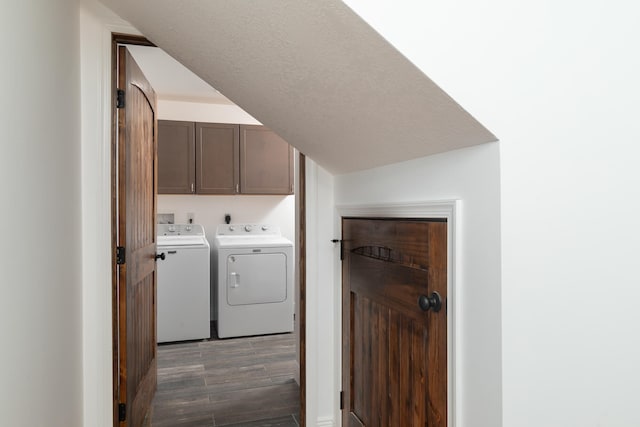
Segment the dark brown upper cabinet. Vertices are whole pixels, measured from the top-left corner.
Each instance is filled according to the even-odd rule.
[[[263,126],[165,121],[158,121],[158,152],[158,190],[160,194],[293,194],[293,148],[285,141],[272,131]]]
[[[239,125],[229,124],[196,123],[196,193],[201,194],[237,194],[239,189]]]
[[[240,189],[243,194],[293,194],[293,150],[291,146],[274,132],[263,126],[240,125],[240,170],[241,174]]]
[[[158,162],[158,194],[192,194],[195,190],[195,154],[194,123],[190,122],[159,120],[158,125],[158,150],[157,154]]]

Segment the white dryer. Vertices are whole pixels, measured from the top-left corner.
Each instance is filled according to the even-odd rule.
[[[259,224],[231,224],[218,226],[215,243],[212,249],[212,274],[217,307],[217,330],[220,338],[292,332],[294,326],[293,259],[293,243],[282,236],[278,227]]]
[[[159,258],[157,264],[157,339],[158,343],[210,338],[210,245],[206,239],[203,226],[195,224],[157,224],[157,253]]]

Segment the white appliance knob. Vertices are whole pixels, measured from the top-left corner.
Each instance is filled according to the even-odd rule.
[[[252,231],[252,227],[250,225],[246,225],[244,228],[246,232],[250,232]]]
[[[268,230],[268,226],[264,225],[260,228],[264,231],[267,231]]]
[[[235,230],[235,227],[233,226],[229,226],[229,231],[233,231],[232,232]]]

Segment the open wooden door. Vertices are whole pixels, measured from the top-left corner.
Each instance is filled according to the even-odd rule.
[[[117,248],[117,279],[114,312],[117,335],[114,339],[114,347],[117,377],[114,386],[114,424],[121,427],[140,427],[150,409],[157,382],[156,341],[156,168],[156,99],[154,91],[125,47],[120,46],[117,53],[118,121],[117,131],[116,182],[115,188]]]
[[[343,236],[343,408],[342,425],[346,427],[447,427],[447,312],[446,308],[447,286],[447,223],[442,221],[387,219],[346,219],[342,220]]]

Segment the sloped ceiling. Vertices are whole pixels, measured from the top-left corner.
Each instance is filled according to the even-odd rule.
[[[154,89],[159,100],[171,100],[217,104],[233,104],[226,97],[181,64],[161,49],[156,47],[137,45],[129,45],[128,49],[136,62]]]
[[[342,2],[338,0],[282,0],[278,1],[232,0],[101,0],[109,7],[139,30],[149,39],[261,122],[272,129],[331,173],[342,174],[497,140],[494,136]]]

